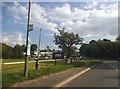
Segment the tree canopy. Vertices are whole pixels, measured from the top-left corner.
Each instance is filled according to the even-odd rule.
[[[58,44],[58,47],[62,49],[62,52],[67,56],[65,57],[69,58],[75,50],[76,49],[76,45],[78,45],[82,43],[83,39],[84,38],[80,38],[78,34],[77,34],[66,32],[63,30],[65,29],[61,30],[58,29],[59,33],[59,35],[55,34],[54,35],[55,40],[54,41],[57,46]]]
[[[116,41],[112,42],[111,40],[105,39],[96,41],[94,40],[90,41],[89,44],[83,44],[80,48],[80,54],[85,56],[88,57],[98,58],[111,59],[117,59],[119,56],[120,58],[119,54],[120,56],[120,42],[119,44],[120,40],[118,36],[116,39]]]
[[[36,44],[32,44],[31,47],[31,51],[33,51],[37,50],[37,45]]]
[[[52,51],[49,46],[46,46],[46,50],[49,52],[51,52]]]
[[[13,47],[10,46],[3,43],[0,43],[2,46],[2,57],[3,59],[14,58],[24,58],[24,50],[25,52],[24,48],[25,50],[25,45],[20,46],[19,44],[18,46],[18,44]]]

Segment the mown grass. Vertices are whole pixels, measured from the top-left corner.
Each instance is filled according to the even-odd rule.
[[[14,83],[21,82],[27,80],[36,78],[42,76],[40,77],[54,73],[60,72],[63,71],[70,69],[74,67],[81,67],[85,65],[85,63],[89,62],[87,60],[75,61],[74,61],[70,64],[65,64],[64,60],[59,60],[58,62],[57,60],[57,65],[54,65],[54,61],[40,62],[39,65],[38,71],[35,70],[35,63],[29,63],[29,70],[28,68],[29,72],[28,77],[24,77],[23,73],[24,71],[24,64],[20,64],[8,65],[2,65],[2,86],[5,87],[9,87],[13,85]],[[94,65],[95,64],[100,63],[100,61],[94,60],[92,60],[90,64],[90,65]]]
[[[25,60],[23,59],[2,59],[2,63],[15,62],[23,62]]]
[[[28,77],[24,77],[23,73],[24,71],[24,64],[20,64],[8,65],[2,65],[2,81],[3,79],[2,84],[3,87],[8,87],[12,85],[17,82],[21,82],[25,80],[33,79],[39,76],[47,75],[49,74],[58,72],[67,70],[68,69],[73,68],[69,65],[65,65],[63,64],[62,66],[61,62],[62,63],[61,61],[59,65],[58,63],[55,67],[54,62],[41,62],[40,61],[39,66],[38,72],[36,72],[35,67],[35,63],[29,63],[29,70],[28,68],[29,72]]]

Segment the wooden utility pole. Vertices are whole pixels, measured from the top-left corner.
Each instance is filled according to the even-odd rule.
[[[26,43],[26,51],[25,58],[24,71],[24,76],[27,77],[28,75],[28,57],[29,59],[28,55],[28,51],[27,53],[28,47],[28,43],[29,39],[28,41],[29,35],[30,23],[30,12],[31,2],[29,1],[28,13],[28,17],[27,30]]]

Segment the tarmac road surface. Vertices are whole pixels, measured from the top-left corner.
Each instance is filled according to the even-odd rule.
[[[63,86],[64,87],[118,87],[118,70],[115,69],[118,69],[118,62],[116,61],[105,61],[102,63],[97,65],[91,69],[91,70],[84,74],[80,76],[68,83]]]

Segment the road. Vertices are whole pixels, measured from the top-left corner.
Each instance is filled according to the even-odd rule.
[[[102,62],[108,65],[116,71],[118,71],[118,62],[116,61],[104,61]]]
[[[99,64],[91,69],[91,70],[84,74],[78,77],[65,85],[62,87],[118,87],[118,62],[116,61],[104,61],[103,63]]]

